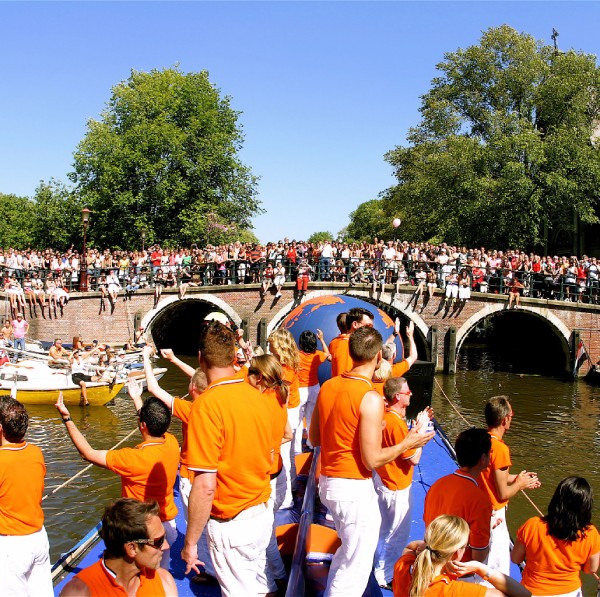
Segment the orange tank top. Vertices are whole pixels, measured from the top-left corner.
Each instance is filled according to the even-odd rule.
[[[365,479],[373,477],[371,471],[366,468],[362,461],[359,440],[359,432],[360,406],[363,398],[367,392],[374,390],[370,380],[362,376],[344,373],[339,376],[334,377],[323,384],[317,402],[319,411],[321,442],[321,473],[329,477],[356,479]]]
[[[283,379],[290,384],[289,389],[289,393],[287,407],[288,409],[300,406],[299,379],[297,372],[287,365],[282,364],[283,372]]]
[[[115,574],[107,567],[103,558],[94,564],[78,573],[76,577],[85,583],[89,589],[92,597],[117,597],[128,596],[128,594],[122,586],[117,583]],[[145,570],[140,573],[140,584],[135,594],[138,597],[162,597],[166,595],[161,577],[156,570]]]

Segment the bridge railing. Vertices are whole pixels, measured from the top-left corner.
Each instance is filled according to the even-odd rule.
[[[506,295],[517,280],[521,294],[528,297],[593,303],[598,304],[600,300],[600,281],[591,277],[578,278],[570,274],[516,270],[500,267],[479,267],[468,264],[442,264],[430,261],[390,260],[380,257],[366,259],[309,257],[305,260],[310,267],[310,278],[314,281],[325,281],[350,285],[395,285],[418,288],[419,283],[434,280],[437,288],[444,289],[448,279],[466,269],[472,291]],[[128,286],[133,290],[161,285],[167,288],[187,284],[191,286],[214,286],[253,283],[259,283],[269,276],[268,264],[285,266],[285,282],[295,282],[300,261],[283,257],[274,259],[246,260],[228,260],[221,263],[216,262],[155,266],[150,264],[125,267],[118,266],[87,269],[87,289],[97,291],[105,281],[102,277],[114,271],[123,290]],[[2,267],[0,271],[4,282],[4,287],[9,293],[11,285],[19,286],[26,292],[39,279],[44,286],[48,279],[61,280],[64,287],[69,292],[79,290],[80,272],[68,269],[60,270],[33,269],[27,270]]]

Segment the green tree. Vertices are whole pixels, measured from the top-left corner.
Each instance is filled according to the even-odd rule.
[[[11,247],[21,249],[31,246],[33,238],[32,231],[32,224],[34,220],[34,205],[27,197],[20,197],[13,194],[6,194],[0,193],[0,247],[6,248]]]
[[[600,75],[595,56],[573,51],[563,53],[505,25],[485,31],[478,45],[448,53],[437,67],[441,74],[432,81],[431,89],[422,97],[421,122],[407,133],[409,145],[389,151],[385,158],[394,168],[398,183],[384,194],[385,212],[402,214],[403,229],[421,240],[445,240],[457,244],[531,247],[545,243],[549,232],[572,227],[575,213],[585,224],[599,222],[596,211],[600,194],[600,155],[591,140],[599,122]]]
[[[350,222],[346,229],[344,240],[352,242],[363,241],[373,242],[374,238],[392,238],[394,234],[391,222],[393,218],[386,211],[386,205],[382,199],[374,199],[360,204],[357,209],[349,214]]]
[[[311,234],[307,240],[307,242],[314,243],[312,244],[317,244],[321,242],[329,241],[333,241],[333,234],[328,231],[322,231],[320,232],[315,232]]]
[[[99,244],[126,247],[139,246],[141,231],[145,231],[147,244],[158,241],[168,244],[211,243],[215,223],[238,231],[251,229],[251,218],[262,211],[256,196],[257,180],[237,156],[243,140],[237,112],[231,109],[229,97],[220,97],[219,90],[209,81],[207,72],[183,73],[177,68],[145,72],[132,71],[130,77],[113,88],[111,97],[100,119],[89,121],[86,134],[74,154],[74,171],[70,176],[84,200],[95,213],[89,233]]]
[[[41,181],[35,192],[33,207],[35,217],[32,223],[31,230],[34,245],[39,248],[52,247],[61,250],[65,250],[73,245],[81,250],[83,232],[81,211],[83,206],[77,193],[60,181],[52,179],[48,182]]]

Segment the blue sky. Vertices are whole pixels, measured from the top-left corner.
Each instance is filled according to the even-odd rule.
[[[87,118],[97,118],[109,97],[111,87],[129,76],[130,69],[145,70],[179,65],[184,72],[208,70],[212,82],[232,99],[232,107],[243,112],[240,118],[246,138],[241,158],[259,178],[260,198],[266,213],[254,219],[255,232],[261,241],[308,237],[313,231],[328,230],[335,234],[348,223],[348,214],[361,203],[374,198],[394,182],[390,168],[382,156],[395,146],[404,144],[407,130],[418,122],[419,96],[426,92],[444,53],[477,43],[482,30],[505,23],[549,43],[553,26],[560,32],[559,46],[600,55],[600,2],[50,2],[0,2],[0,72],[2,77],[0,99],[0,192],[31,197],[40,180],[55,178],[66,182],[76,144],[84,137]]]

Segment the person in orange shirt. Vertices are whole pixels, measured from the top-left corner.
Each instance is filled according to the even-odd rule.
[[[390,589],[394,565],[408,541],[411,523],[413,467],[419,463],[423,449],[419,448],[402,453],[398,458],[377,469],[374,479],[382,519],[375,556],[374,575],[380,586]],[[382,447],[389,447],[400,443],[408,434],[406,419],[406,409],[409,405],[412,393],[405,378],[401,377],[394,377],[387,380],[384,385],[384,395],[386,406],[384,417],[385,426],[382,437]],[[430,418],[433,413],[430,408]]]
[[[49,597],[53,595],[49,556],[49,545],[44,523],[44,515],[41,505],[46,469],[41,449],[24,440],[29,420],[27,411],[21,403],[7,395],[0,397],[0,594],[8,596],[24,596]]]
[[[153,371],[153,367],[150,360],[155,351],[154,347],[147,345],[143,349],[144,372],[147,382],[148,391],[165,404],[174,416],[182,421],[182,442],[180,456],[179,481],[179,489],[184,513],[184,517],[187,522],[188,516],[189,497],[191,490],[191,480],[187,465],[188,452],[187,429],[193,401],[198,399],[207,386],[206,376],[200,368],[195,369],[175,356],[173,349],[160,349],[161,356],[176,366],[190,378],[188,392],[192,400],[191,402],[182,398],[173,396],[159,386]],[[198,548],[198,556],[204,563],[204,571],[192,578],[193,583],[216,583],[216,574],[209,555],[207,534],[205,529],[199,541]]]
[[[166,570],[160,567],[162,554],[169,546],[159,515],[159,507],[156,501],[142,502],[132,498],[120,498],[106,508],[102,520],[102,525],[100,533],[105,545],[103,557],[94,564],[82,570],[66,584],[59,597],[127,596],[146,597],[177,596],[178,592],[172,575]]]
[[[349,346],[349,337],[351,333],[362,327],[373,327],[374,317],[372,312],[361,307],[357,307],[349,310],[346,314],[344,325],[346,330],[345,334],[342,330],[338,315],[338,327],[340,330],[340,335],[331,342],[329,347],[332,362],[331,369],[332,369],[331,378],[349,371],[353,368],[353,363],[350,355]]]
[[[484,563],[489,551],[490,524],[492,505],[485,491],[480,486],[480,474],[489,464],[491,445],[491,440],[487,430],[472,428],[460,433],[455,442],[456,457],[460,468],[453,473],[440,478],[429,489],[425,498],[423,519],[427,527],[438,515],[445,514],[458,516],[466,520],[470,528],[469,540],[463,560],[467,561],[473,559]]]
[[[362,596],[372,568],[374,554],[378,539],[381,519],[372,478],[372,470],[394,460],[407,451],[422,446],[433,437],[433,433],[422,434],[418,425],[399,444],[389,447],[382,447],[382,428],[384,413],[383,399],[372,388],[371,379],[381,356],[382,341],[381,334],[371,326],[364,326],[350,334],[349,349],[354,365],[351,371],[332,378],[324,383],[319,394],[311,425],[310,439],[313,446],[321,446],[321,475],[319,481],[319,496],[333,518],[341,543],[332,560],[325,593],[326,597],[341,596],[345,597]]]
[[[397,562],[394,569],[393,590],[394,597],[501,597],[505,595],[512,597],[531,597],[531,593],[515,580],[477,561],[462,562],[469,538],[469,527],[466,521],[460,517],[449,515],[440,515],[434,519],[426,529],[424,541],[414,541],[407,546],[402,556]],[[458,580],[457,577],[475,573],[485,578],[494,588],[488,588]]]
[[[547,515],[543,518],[534,517],[525,522],[517,532],[515,544],[511,553],[511,559],[516,565],[526,561],[521,583],[536,596],[549,596],[566,595],[574,597],[582,597],[580,571],[595,575],[600,563],[600,536],[596,527],[592,524],[593,506],[593,493],[589,484],[584,478],[572,476],[562,480],[557,487],[550,502]]]
[[[91,463],[116,473],[121,477],[121,495],[141,500],[154,499],[160,504],[160,515],[169,544],[173,544],[177,537],[175,518],[178,511],[174,501],[173,490],[179,462],[179,446],[176,438],[167,432],[171,419],[171,413],[164,403],[153,396],[142,403],[140,397],[142,392],[140,383],[132,379],[128,383],[128,388],[138,408],[138,427],[143,441],[134,448],[99,450],[92,448],[71,418],[69,411],[64,404],[61,392],[55,405],[60,414],[72,441],[82,458]],[[163,567],[168,567],[170,560],[170,549],[163,551]]]
[[[536,473],[523,471],[516,475],[508,473],[511,465],[510,451],[503,439],[504,435],[510,428],[514,413],[507,396],[497,396],[490,399],[485,406],[485,417],[487,426],[491,439],[490,466],[481,473],[481,484],[491,501],[493,510],[492,515],[489,553],[487,562],[490,567],[499,570],[505,574],[510,574],[510,555],[511,543],[506,520],[506,509],[509,499],[523,489],[534,489],[541,486]]]
[[[316,336],[311,330],[306,330],[301,333],[298,341],[300,361],[298,374],[299,378],[300,406],[299,418],[300,422],[300,430],[302,430],[304,419],[306,423],[306,428],[308,432],[320,387],[318,374],[320,365],[332,357],[325,342],[323,332],[317,328]],[[302,453],[302,432],[297,432],[295,437],[294,454]],[[323,350],[317,350],[317,339],[321,344]]]
[[[274,438],[272,407],[262,394],[234,371],[235,345],[232,331],[219,322],[211,321],[202,327],[199,339],[199,363],[207,378],[208,386],[201,398],[193,403],[188,428],[188,468],[193,477],[189,503],[187,531],[181,555],[186,564],[186,575],[193,569],[197,574],[203,562],[198,559],[197,544],[204,527],[208,523],[209,550],[223,596],[258,595],[273,595],[277,588],[267,561],[267,551],[273,527],[273,512],[268,503],[270,494],[270,474],[273,466]]]
[[[273,419],[274,445],[273,466],[271,472],[271,490],[270,503],[274,513],[281,507],[276,498],[281,497],[281,492],[276,491],[278,478],[282,476],[283,464],[280,454],[281,445],[290,442],[293,436],[288,420],[286,407],[290,388],[284,378],[282,366],[273,355],[260,355],[253,358],[248,369],[248,382],[265,396],[271,406]],[[287,575],[277,543],[274,523],[271,539],[267,551],[267,559],[275,581],[279,589],[285,590],[285,586]]]
[[[336,353],[337,345],[343,342],[347,342],[349,334],[346,322],[347,312],[342,312],[337,315],[336,320],[336,324],[339,330],[339,335],[332,339],[328,347],[331,357],[331,377],[337,376],[337,362],[334,362],[333,355]]]
[[[283,370],[283,377],[289,388],[287,407],[288,422],[294,438],[299,435],[299,439],[295,439],[291,442],[281,445],[281,455],[283,466],[282,475],[278,476],[276,501],[280,503],[280,508],[285,509],[293,507],[292,487],[295,482],[296,473],[295,468],[296,444],[300,445],[299,454],[301,450],[302,433],[303,429],[300,423],[300,404],[299,377],[298,373],[300,365],[300,354],[293,335],[287,329],[279,328],[270,335],[268,339],[269,350],[279,361]]]

